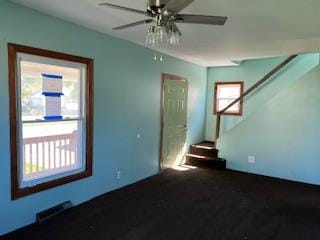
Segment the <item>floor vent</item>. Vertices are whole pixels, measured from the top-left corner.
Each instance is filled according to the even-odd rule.
[[[36,214],[38,224],[39,223],[41,223],[47,220],[52,218],[57,215],[69,209],[73,206],[70,200],[66,202],[62,203],[58,205],[48,209],[40,212]]]

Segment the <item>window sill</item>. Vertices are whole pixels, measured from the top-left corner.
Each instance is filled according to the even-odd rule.
[[[88,169],[83,172],[76,174],[68,176],[54,180],[36,185],[31,187],[20,188],[14,187],[12,190],[12,200],[15,200],[29,195],[43,191],[49,189],[62,185],[75,181],[92,176],[92,167],[90,166],[89,165]]]

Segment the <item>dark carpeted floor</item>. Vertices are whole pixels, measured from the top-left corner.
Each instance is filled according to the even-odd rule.
[[[246,239],[259,240],[297,240],[320,240],[320,187],[296,183],[282,180],[230,171],[221,171],[206,169],[196,169],[184,172],[168,170],[161,174],[102,196],[76,207],[49,221],[40,225],[35,224],[8,235],[0,239],[29,240],[109,240],[113,239],[130,240],[176,240],[201,239],[216,240],[242,240]]]

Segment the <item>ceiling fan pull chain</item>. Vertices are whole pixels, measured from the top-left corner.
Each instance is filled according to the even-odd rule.
[[[154,61],[157,61],[159,59],[160,62],[163,62],[164,58],[162,54],[158,55],[160,53],[154,52],[154,59],[153,57]]]

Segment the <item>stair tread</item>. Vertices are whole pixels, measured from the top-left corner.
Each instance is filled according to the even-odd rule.
[[[226,161],[225,159],[217,157],[213,157],[200,155],[196,154],[192,154],[188,153],[190,154],[186,154],[186,156],[196,158],[201,161]]]
[[[186,163],[193,166],[210,168],[226,170],[226,160],[218,157],[218,150],[217,150],[214,142],[206,141],[204,141],[197,144],[190,145],[188,154],[186,154]]]
[[[216,148],[207,146],[200,145],[195,144],[193,145],[192,146],[192,147],[205,149],[209,149],[212,150]]]
[[[215,143],[213,142],[207,141],[203,141],[203,142],[195,144],[192,145],[192,147],[207,149],[215,149]]]

